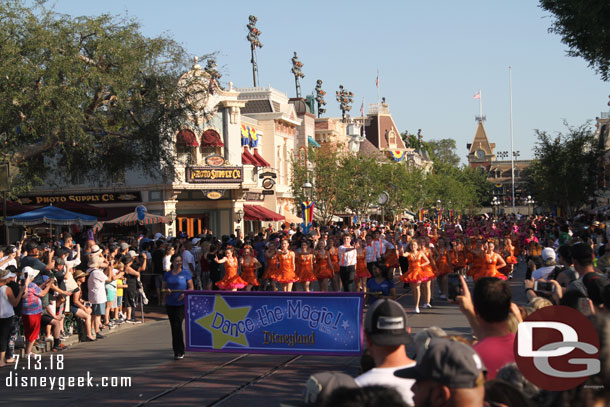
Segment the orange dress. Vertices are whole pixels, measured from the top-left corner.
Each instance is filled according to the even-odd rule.
[[[293,283],[299,281],[295,271],[294,266],[295,253],[292,251],[288,251],[286,254],[280,253],[276,256],[279,258],[279,271],[271,277],[276,281],[280,283]]]
[[[256,264],[251,257],[247,264],[245,257],[242,261],[242,271],[241,275],[242,279],[246,281],[250,285],[258,287],[259,283],[256,277]]]
[[[317,280],[317,278],[313,271],[312,264],[312,259],[314,256],[311,252],[306,254],[300,254],[298,257],[298,263],[297,261],[299,271],[298,276],[300,282],[308,282]]]
[[[355,276],[357,278],[367,278],[371,277],[371,275],[367,268],[364,249],[363,251],[362,249],[361,253],[357,253],[357,260]]]
[[[474,274],[474,278],[475,282],[479,279],[483,277],[496,277],[505,280],[508,278],[503,274],[497,270],[497,263],[499,254],[495,253],[489,254],[485,253],[482,257],[483,261],[480,270],[477,274]]]
[[[386,253],[385,262],[386,267],[391,268],[398,268],[400,267],[397,256],[396,252],[396,248],[392,248],[394,249],[388,249]]]
[[[319,280],[332,278],[334,273],[333,268],[332,270],[328,262],[329,254],[325,251],[324,255],[319,252],[316,256],[316,261],[317,277]]]
[[[466,257],[463,251],[457,251],[457,252],[454,250],[451,257],[452,257],[452,266],[457,269],[460,269],[465,267],[467,263],[466,258]]]
[[[409,262],[409,267],[407,273],[403,274],[400,278],[400,280],[406,283],[412,283],[425,282],[434,278],[435,277],[434,273],[429,270],[426,266],[422,267],[421,264],[421,253],[414,254],[410,252],[407,257]]]
[[[428,247],[424,247],[423,249],[424,253],[428,259],[429,259],[430,263],[429,265],[423,267],[425,272],[432,275],[434,277],[432,277],[433,279],[436,275],[436,265],[433,260],[431,255],[431,251]]]
[[[270,280],[275,278],[274,277],[279,271],[279,266],[277,254],[269,258],[266,254],[266,256],[267,262],[266,269],[264,273],[262,278],[266,280]]]
[[[338,256],[338,250],[339,249],[335,248],[330,249],[335,251],[334,252],[329,250],[328,252],[330,256],[333,267],[333,273],[339,273],[340,268]]]
[[[436,274],[438,277],[446,275],[452,273],[453,270],[451,265],[449,264],[448,257],[448,252],[446,251],[442,253],[437,261],[436,266]]]
[[[468,273],[469,276],[474,276],[480,274],[483,267],[484,259],[484,253],[477,254],[473,251],[468,253],[468,258],[470,266]]]
[[[510,255],[505,258],[505,262],[508,264],[516,264],[519,262],[514,254],[514,248],[509,250],[508,249],[509,254]]]
[[[230,259],[228,257],[227,260],[224,264],[225,264],[225,274],[224,278],[216,283],[219,288],[225,290],[231,290],[236,288],[238,289],[246,287],[249,284],[241,278],[238,274],[238,259],[234,257]]]

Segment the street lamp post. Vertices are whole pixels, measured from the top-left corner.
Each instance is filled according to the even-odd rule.
[[[493,216],[497,218],[498,208],[501,202],[500,201],[497,196],[494,196],[491,203],[493,211]]]
[[[303,221],[302,225],[303,233],[308,234],[309,230],[312,225],[313,217],[313,210],[314,204],[312,199],[313,193],[313,186],[308,179],[301,187],[305,202],[302,202],[301,205]]]
[[[535,203],[535,201],[529,194],[526,199],[526,203],[528,206],[528,214],[530,217],[533,213],[533,206]]]

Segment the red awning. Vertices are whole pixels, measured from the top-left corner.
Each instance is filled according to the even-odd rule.
[[[271,167],[271,165],[258,153],[258,149],[254,147],[253,152],[253,156],[258,163],[259,161],[259,166],[266,167]]]
[[[284,220],[285,217],[260,205],[244,205],[244,220],[257,221],[277,221]]]
[[[259,166],[259,164],[249,151],[248,147],[245,147],[243,152],[242,153],[242,165],[250,165]]]
[[[16,215],[36,209],[35,207],[21,204],[18,202],[7,200],[7,216],[12,216]],[[5,214],[3,213],[4,209],[4,205],[3,200],[0,199],[0,214],[4,216]]]
[[[196,147],[200,146],[195,135],[191,130],[183,129],[178,132],[177,137],[177,142],[178,144],[182,144],[188,147]]]
[[[202,146],[207,147],[224,147],[224,144],[220,136],[215,130],[210,129],[205,131],[204,131],[202,135]]]

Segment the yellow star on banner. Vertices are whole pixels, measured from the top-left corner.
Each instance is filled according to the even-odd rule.
[[[244,320],[251,308],[250,306],[245,307],[231,308],[221,295],[215,295],[215,301],[214,308],[211,313],[197,320],[196,323],[203,327],[212,334],[213,344],[213,349],[222,349],[229,341],[244,346],[248,346],[247,340],[243,332],[240,331],[238,323]],[[243,323],[239,325],[243,326]]]

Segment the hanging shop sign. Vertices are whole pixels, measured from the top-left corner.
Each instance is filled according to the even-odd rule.
[[[264,198],[263,194],[255,192],[246,192],[244,197],[246,201],[262,201],[265,199]]]
[[[104,203],[142,202],[140,191],[130,191],[128,192],[118,192],[79,194],[51,195],[37,195],[22,197],[18,199],[21,204],[44,205],[59,203],[85,203],[89,204]]]
[[[263,188],[267,190],[272,189],[275,184],[275,181],[271,178],[267,178],[263,180],[262,184]]]
[[[207,166],[205,167],[188,167],[186,173],[186,181],[190,183],[241,183],[243,180],[243,167],[217,167]]]
[[[206,193],[206,197],[211,200],[217,200],[221,198],[224,194],[224,191],[217,190],[213,190],[211,191],[207,191]]]
[[[212,156],[206,157],[205,161],[207,166],[220,166],[224,165],[225,161],[223,157],[218,155],[214,155]]]

